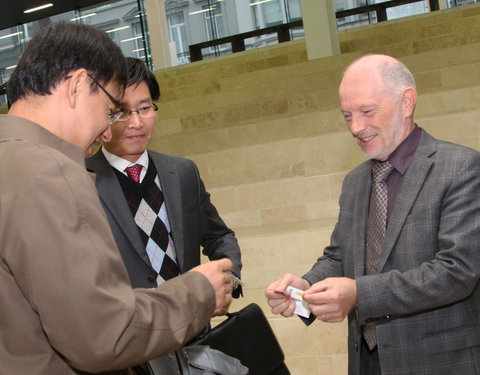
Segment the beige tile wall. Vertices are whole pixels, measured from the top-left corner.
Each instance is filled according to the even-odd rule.
[[[159,79],[162,92],[156,137],[151,145],[153,149],[195,160],[214,203],[227,223],[235,230],[241,246],[244,265],[243,278],[247,286],[244,298],[233,302],[231,310],[235,311],[252,302],[256,302],[263,308],[285,352],[287,363],[293,375],[347,374],[346,323],[326,324],[318,321],[308,328],[296,318],[286,319],[272,315],[264,297],[264,288],[272,281],[289,272],[301,275],[308,270],[327,244],[338,213],[338,200],[344,175],[364,158],[348,132],[338,109],[337,88],[343,69],[355,58],[366,52],[389,53],[402,59],[416,76],[419,94],[416,121],[437,137],[480,149],[480,6],[476,4],[391,22],[340,32],[342,55],[307,61],[304,41],[296,41],[155,72]]]

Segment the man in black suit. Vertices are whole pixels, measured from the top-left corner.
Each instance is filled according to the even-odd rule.
[[[154,287],[168,278],[183,273],[200,264],[200,246],[210,260],[228,258],[233,262],[233,274],[240,278],[241,262],[240,250],[233,231],[226,226],[212,203],[201,179],[196,164],[190,160],[146,150],[155,132],[157,106],[153,103],[160,98],[159,86],[154,75],[141,60],[127,57],[128,81],[122,103],[127,113],[112,125],[112,139],[103,143],[103,147],[93,156],[86,160],[87,168],[96,174],[96,186],[126,267],[133,287]],[[138,183],[129,177],[125,169],[139,164]],[[234,293],[237,297],[242,290],[237,287]]]

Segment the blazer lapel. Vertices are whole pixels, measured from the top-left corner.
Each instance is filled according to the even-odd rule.
[[[416,199],[419,192],[425,181],[427,175],[434,161],[430,157],[436,150],[436,142],[432,137],[422,130],[422,137],[420,143],[409,167],[405,175],[391,216],[390,216],[383,247],[380,257],[378,269],[380,273],[393,249],[404,223],[411,208]]]
[[[134,220],[125,198],[123,191],[113,170],[101,151],[99,151],[92,157],[95,161],[93,172],[97,173],[96,178],[96,185],[100,199],[107,210],[109,210],[121,231],[125,234],[140,257],[151,267],[151,264],[147,254],[142,240],[138,232],[138,228]]]
[[[359,180],[355,181],[357,188],[356,192],[357,196],[354,201],[356,202],[356,206],[354,209],[354,217],[353,238],[359,239],[355,246],[354,257],[354,273],[355,277],[361,276],[365,274],[365,270],[366,230],[366,224],[371,186],[371,175],[370,160],[362,165],[363,170],[361,171]]]
[[[157,170],[164,199],[171,231],[171,235],[174,245],[178,265],[181,272],[183,272],[184,266],[184,240],[182,235],[183,231],[183,220],[181,192],[180,180],[177,169],[173,163],[170,163],[166,155],[155,153],[156,154],[149,153],[150,156],[154,163]]]

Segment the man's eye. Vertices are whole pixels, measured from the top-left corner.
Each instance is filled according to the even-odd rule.
[[[150,106],[143,106],[145,107],[140,107],[138,110],[139,113],[145,113],[149,112],[150,108]]]

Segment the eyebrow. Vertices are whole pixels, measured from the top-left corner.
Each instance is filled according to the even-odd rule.
[[[140,100],[136,103],[137,105],[148,104],[152,103],[154,101],[149,97],[145,97],[147,98],[144,98]],[[121,101],[122,105],[126,105],[127,103],[125,101]]]

